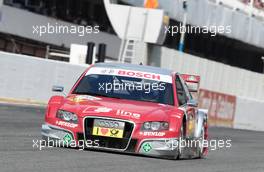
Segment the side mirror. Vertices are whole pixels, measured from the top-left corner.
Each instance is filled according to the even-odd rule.
[[[198,102],[196,100],[192,99],[193,100],[189,100],[187,103],[188,106],[193,107],[198,107]]]
[[[62,86],[53,86],[52,89],[53,92],[63,92],[64,91],[64,87]]]

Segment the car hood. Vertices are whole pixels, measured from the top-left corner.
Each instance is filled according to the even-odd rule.
[[[93,116],[113,118],[128,120],[138,123],[146,121],[168,121],[170,112],[175,108],[173,106],[156,103],[130,100],[112,98],[102,97],[98,97],[83,95],[71,95],[65,98],[64,102],[60,108],[61,109],[69,111],[75,113],[80,117]]]

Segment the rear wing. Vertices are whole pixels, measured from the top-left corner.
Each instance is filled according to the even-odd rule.
[[[182,74],[181,75],[182,79],[185,81],[188,87],[189,91],[193,93],[197,93],[199,89],[200,85],[200,78],[201,80],[200,76],[196,75]]]

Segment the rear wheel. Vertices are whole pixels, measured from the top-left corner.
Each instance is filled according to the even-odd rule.
[[[203,158],[204,156],[204,147],[205,133],[205,127],[203,126],[201,131],[201,135],[199,139],[198,155],[198,158]]]

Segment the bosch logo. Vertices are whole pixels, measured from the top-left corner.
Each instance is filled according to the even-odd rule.
[[[150,79],[158,80],[162,79],[159,77],[161,76],[157,74],[153,74],[141,72],[127,71],[123,70],[119,70],[118,73],[118,75],[126,76],[135,77]]]

